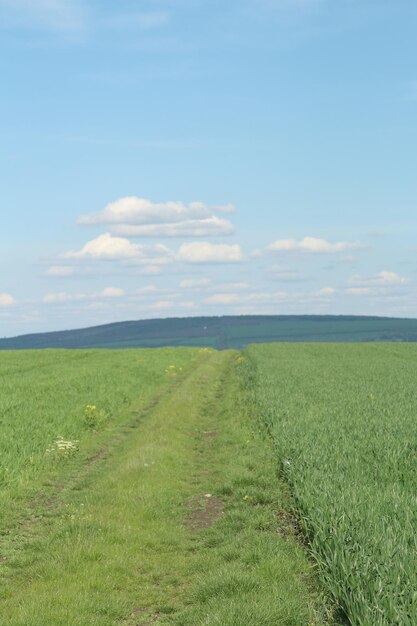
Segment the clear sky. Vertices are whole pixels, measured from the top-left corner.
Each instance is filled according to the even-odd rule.
[[[192,315],[321,313],[417,316],[417,4],[416,0],[46,0],[0,0],[0,177],[1,181],[0,336],[86,326],[120,320]]]

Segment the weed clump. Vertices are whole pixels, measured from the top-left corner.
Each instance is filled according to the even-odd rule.
[[[67,459],[73,457],[79,450],[79,440],[66,440],[60,436],[56,440],[47,450],[47,454],[54,458],[58,460],[63,459]]]
[[[183,368],[182,367],[178,367],[174,364],[171,364],[165,369],[165,373],[172,377],[175,377],[182,372]]]
[[[84,424],[87,429],[92,430],[97,430],[103,423],[108,418],[108,414],[102,409],[99,410],[96,405],[86,405],[84,412]]]

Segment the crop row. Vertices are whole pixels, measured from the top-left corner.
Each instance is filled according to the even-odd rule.
[[[310,542],[311,549],[327,587],[337,604],[353,626],[416,626],[417,619],[417,346],[412,344],[361,344],[353,345],[331,344],[277,344],[250,347],[247,351],[246,386],[253,406],[272,438],[280,468],[293,492],[295,511]]]

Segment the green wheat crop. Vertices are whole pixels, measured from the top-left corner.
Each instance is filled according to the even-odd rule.
[[[325,345],[311,344],[276,344],[250,347],[247,352],[246,383],[256,413],[263,421],[273,440],[281,471],[291,487],[297,514],[304,529],[327,586],[353,626],[417,626],[417,346],[392,344]]]

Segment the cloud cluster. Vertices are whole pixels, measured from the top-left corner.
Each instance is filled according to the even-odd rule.
[[[360,296],[372,296],[385,295],[391,292],[398,292],[398,288],[405,285],[410,282],[407,278],[401,276],[395,272],[386,270],[384,270],[375,275],[369,276],[355,275],[351,276],[348,282],[353,287],[349,287],[345,290],[349,295]]]
[[[348,283],[358,285],[379,286],[384,286],[402,285],[407,283],[410,280],[404,277],[403,277],[392,271],[384,270],[373,276],[369,276],[355,275],[350,278]]]
[[[363,249],[366,247],[363,243],[357,242],[341,242],[331,243],[324,239],[307,236],[301,240],[289,239],[283,239],[277,240],[270,245],[268,249],[273,252],[297,252],[317,254],[328,253],[338,253],[350,250],[356,250]]]
[[[68,259],[81,259],[108,260],[117,261],[124,260],[135,261],[146,264],[160,265],[169,262],[172,253],[167,247],[162,244],[149,245],[137,244],[133,243],[125,238],[112,236],[110,233],[104,233],[96,238],[87,242],[79,251],[69,251],[62,256]]]
[[[133,237],[199,237],[222,236],[234,234],[234,226],[230,221],[216,216],[215,212],[231,213],[235,210],[234,205],[216,205],[211,207],[201,202],[193,202],[187,205],[179,201],[173,201],[158,203],[135,196],[127,196],[109,204],[101,211],[92,215],[82,215],[78,220],[78,224],[85,225],[106,225],[112,234]]]
[[[60,260],[46,270],[45,275],[52,278],[93,276],[95,263],[107,262],[107,266],[119,273],[127,269],[127,280],[140,280],[139,284],[127,291],[119,287],[108,287],[101,291],[68,293],[64,291],[48,294],[42,299],[45,305],[68,303],[70,310],[77,306],[80,311],[90,309],[101,313],[118,311],[127,315],[145,316],[151,312],[156,315],[181,315],[183,310],[192,310],[203,315],[206,311],[242,313],[276,312],[330,312],[337,305],[344,306],[351,296],[370,296],[369,302],[377,301],[374,296],[404,297],[403,287],[410,281],[393,271],[385,270],[373,275],[354,274],[348,279],[339,277],[339,282],[318,282],[314,263],[308,258],[309,265],[308,276],[300,267],[306,264],[307,255],[333,255],[339,261],[349,258],[347,252],[367,248],[364,243],[356,241],[335,241],[309,236],[293,239],[277,239],[268,246],[245,252],[237,242],[223,243],[209,238],[234,234],[234,225],[223,215],[234,213],[234,205],[210,206],[201,202],[184,203],[179,201],[158,203],[136,196],[128,196],[111,203],[95,214],[81,216],[78,221],[79,226],[104,227],[106,231],[90,239],[83,245],[61,255]],[[272,253],[293,255],[291,264],[269,264]],[[191,241],[180,242],[174,246],[163,239],[194,237]],[[0,298],[0,305],[5,306],[15,302],[11,297],[4,294]],[[338,264],[327,264],[326,271],[336,271]],[[285,284],[285,290],[276,289],[276,282]],[[309,281],[310,289],[301,289],[301,284]],[[155,284],[151,284],[144,277],[155,277]],[[162,239],[154,243],[146,240],[152,237]]]
[[[226,263],[234,263],[242,261],[244,257],[241,247],[237,244],[216,244],[205,241],[198,241],[181,245],[177,253],[162,244],[147,245],[132,243],[128,238],[116,237],[107,232],[88,242],[79,250],[71,251],[63,254],[63,258],[77,260],[88,259],[114,261],[122,261],[147,265],[148,273],[159,273],[153,268],[175,261],[186,263],[199,264]],[[53,274],[63,270],[54,268]]]

